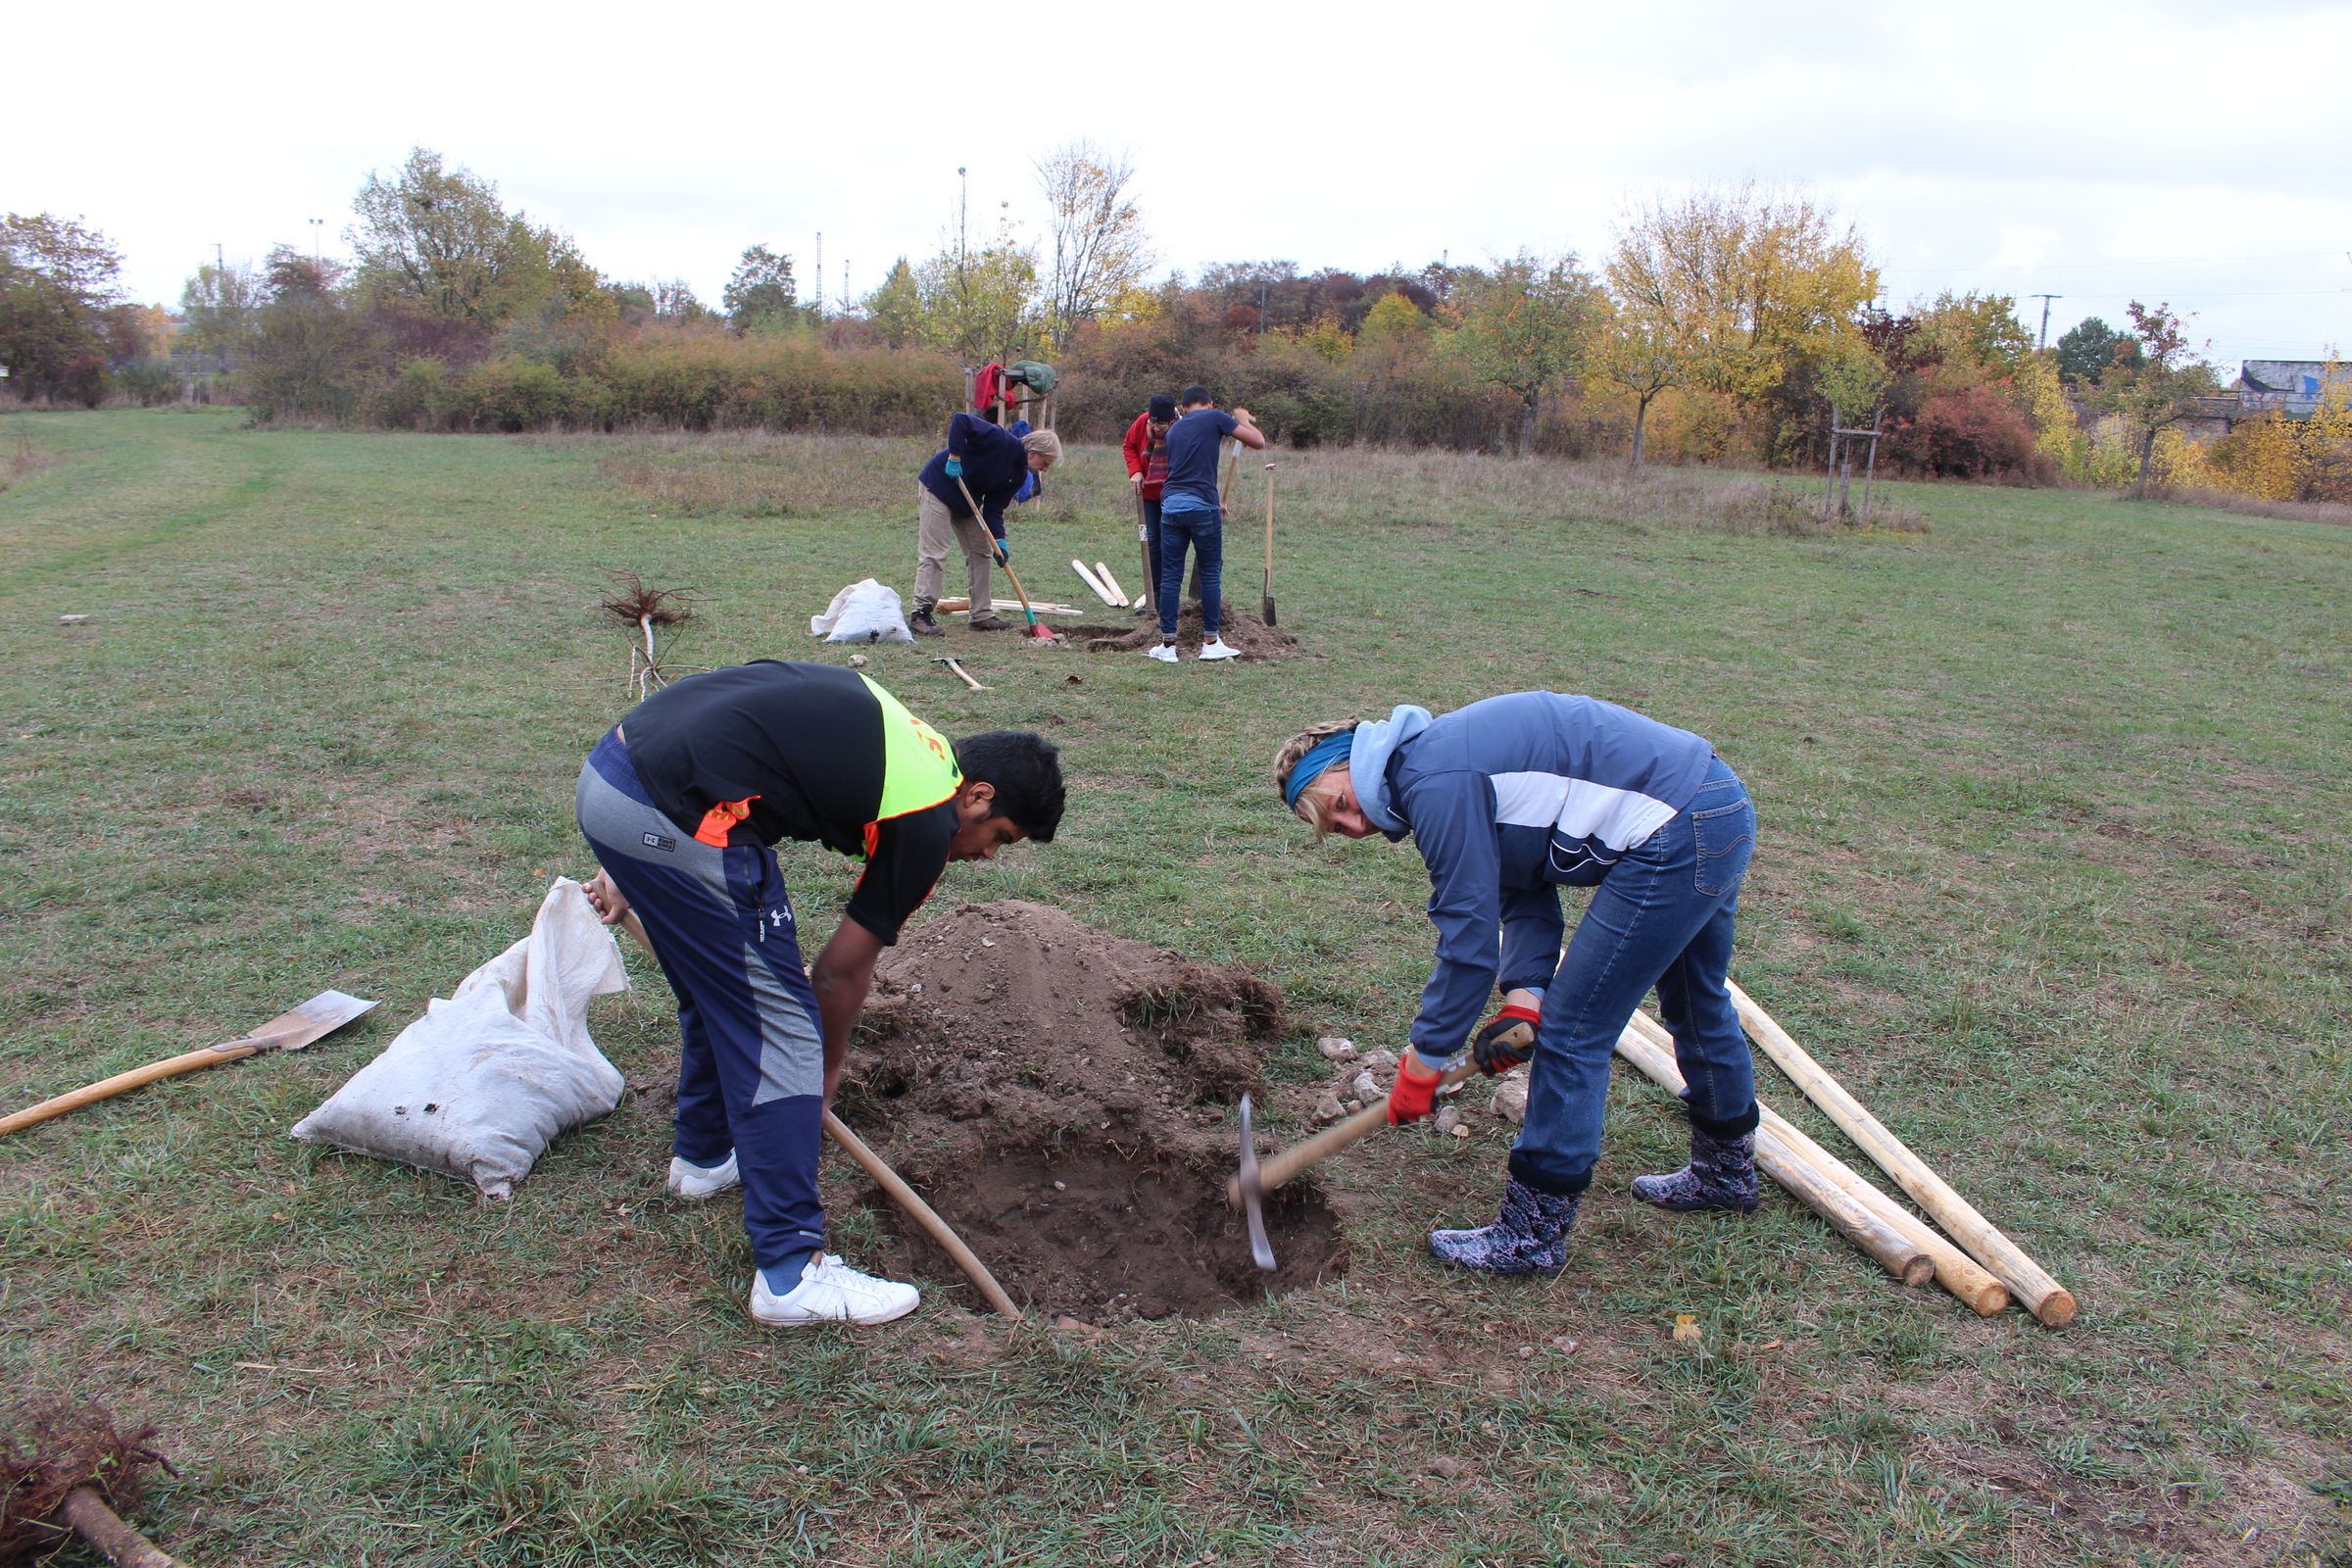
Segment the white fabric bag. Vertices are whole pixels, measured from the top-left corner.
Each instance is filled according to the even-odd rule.
[[[810,618],[810,635],[824,636],[829,643],[913,642],[913,636],[905,619],[899,592],[869,577],[839,590],[823,613]]]
[[[612,1110],[625,1087],[622,1075],[596,1049],[585,1024],[589,998],[627,989],[627,978],[612,929],[603,925],[578,882],[559,877],[543,900],[529,935],[466,977],[448,1001],[436,1000],[377,1056],[290,1131],[294,1138],[469,1180],[486,1197],[505,1200],[556,1135]]]

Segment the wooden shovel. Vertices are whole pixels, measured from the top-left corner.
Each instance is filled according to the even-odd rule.
[[[217,1045],[166,1058],[51,1099],[0,1119],[0,1135],[11,1133],[155,1081],[207,1068],[263,1052],[299,1050],[372,1009],[378,1004],[329,989],[243,1035]]]
[[[1265,466],[1266,481],[1266,517],[1264,568],[1261,591],[1261,617],[1265,625],[1271,627],[1277,624],[1275,600],[1271,592],[1271,574],[1273,562],[1275,506],[1274,493],[1274,471],[1277,465],[1268,462]]]

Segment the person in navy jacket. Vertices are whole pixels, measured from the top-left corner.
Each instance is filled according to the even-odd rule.
[[[1494,1225],[1432,1233],[1432,1251],[1460,1266],[1498,1274],[1556,1269],[1598,1156],[1611,1054],[1618,1036],[1653,985],[1688,1086],[1690,1162],[1677,1173],[1637,1178],[1636,1195],[1668,1209],[1755,1209],[1753,1061],[1727,988],[1738,895],[1754,847],[1755,815],[1742,783],[1703,738],[1592,697],[1532,692],[1490,698],[1436,718],[1422,707],[1397,706],[1387,720],[1322,722],[1278,749],[1274,776],[1287,806],[1322,836],[1412,838],[1429,870],[1438,954],[1388,1102],[1392,1124],[1428,1115],[1442,1075],[1468,1049],[1489,1075],[1532,1059],[1527,1111]],[[1592,903],[1562,952],[1561,886],[1592,887]],[[1497,989],[1505,1004],[1481,1027],[1478,1016]]]
[[[949,549],[958,547],[965,559],[969,603],[967,626],[975,630],[1003,629],[1009,623],[993,612],[992,561],[1010,554],[1004,514],[1033,474],[1042,474],[1059,459],[1062,450],[1056,433],[1044,429],[1018,436],[971,414],[957,413],[951,418],[946,446],[934,454],[918,474],[918,555],[910,628],[917,636],[943,635],[935,617]]]

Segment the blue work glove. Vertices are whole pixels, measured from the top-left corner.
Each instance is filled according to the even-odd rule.
[[[1009,538],[997,541],[1000,558],[1008,559],[1010,551]]]
[[[946,474],[951,477],[960,477],[963,472],[963,466],[960,458],[952,454],[946,460],[945,468]]]

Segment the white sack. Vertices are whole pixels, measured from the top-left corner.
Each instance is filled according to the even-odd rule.
[[[903,615],[901,599],[897,591],[869,577],[838,591],[823,613],[810,618],[810,634],[824,636],[829,643],[913,642],[912,634]]]
[[[589,998],[627,989],[627,979],[612,929],[603,925],[578,883],[560,877],[547,892],[529,935],[466,977],[449,1001],[432,1000],[426,1013],[290,1132],[298,1139],[469,1180],[487,1197],[505,1200],[556,1135],[612,1110],[624,1087],[622,1075],[597,1051],[585,1024]]]

